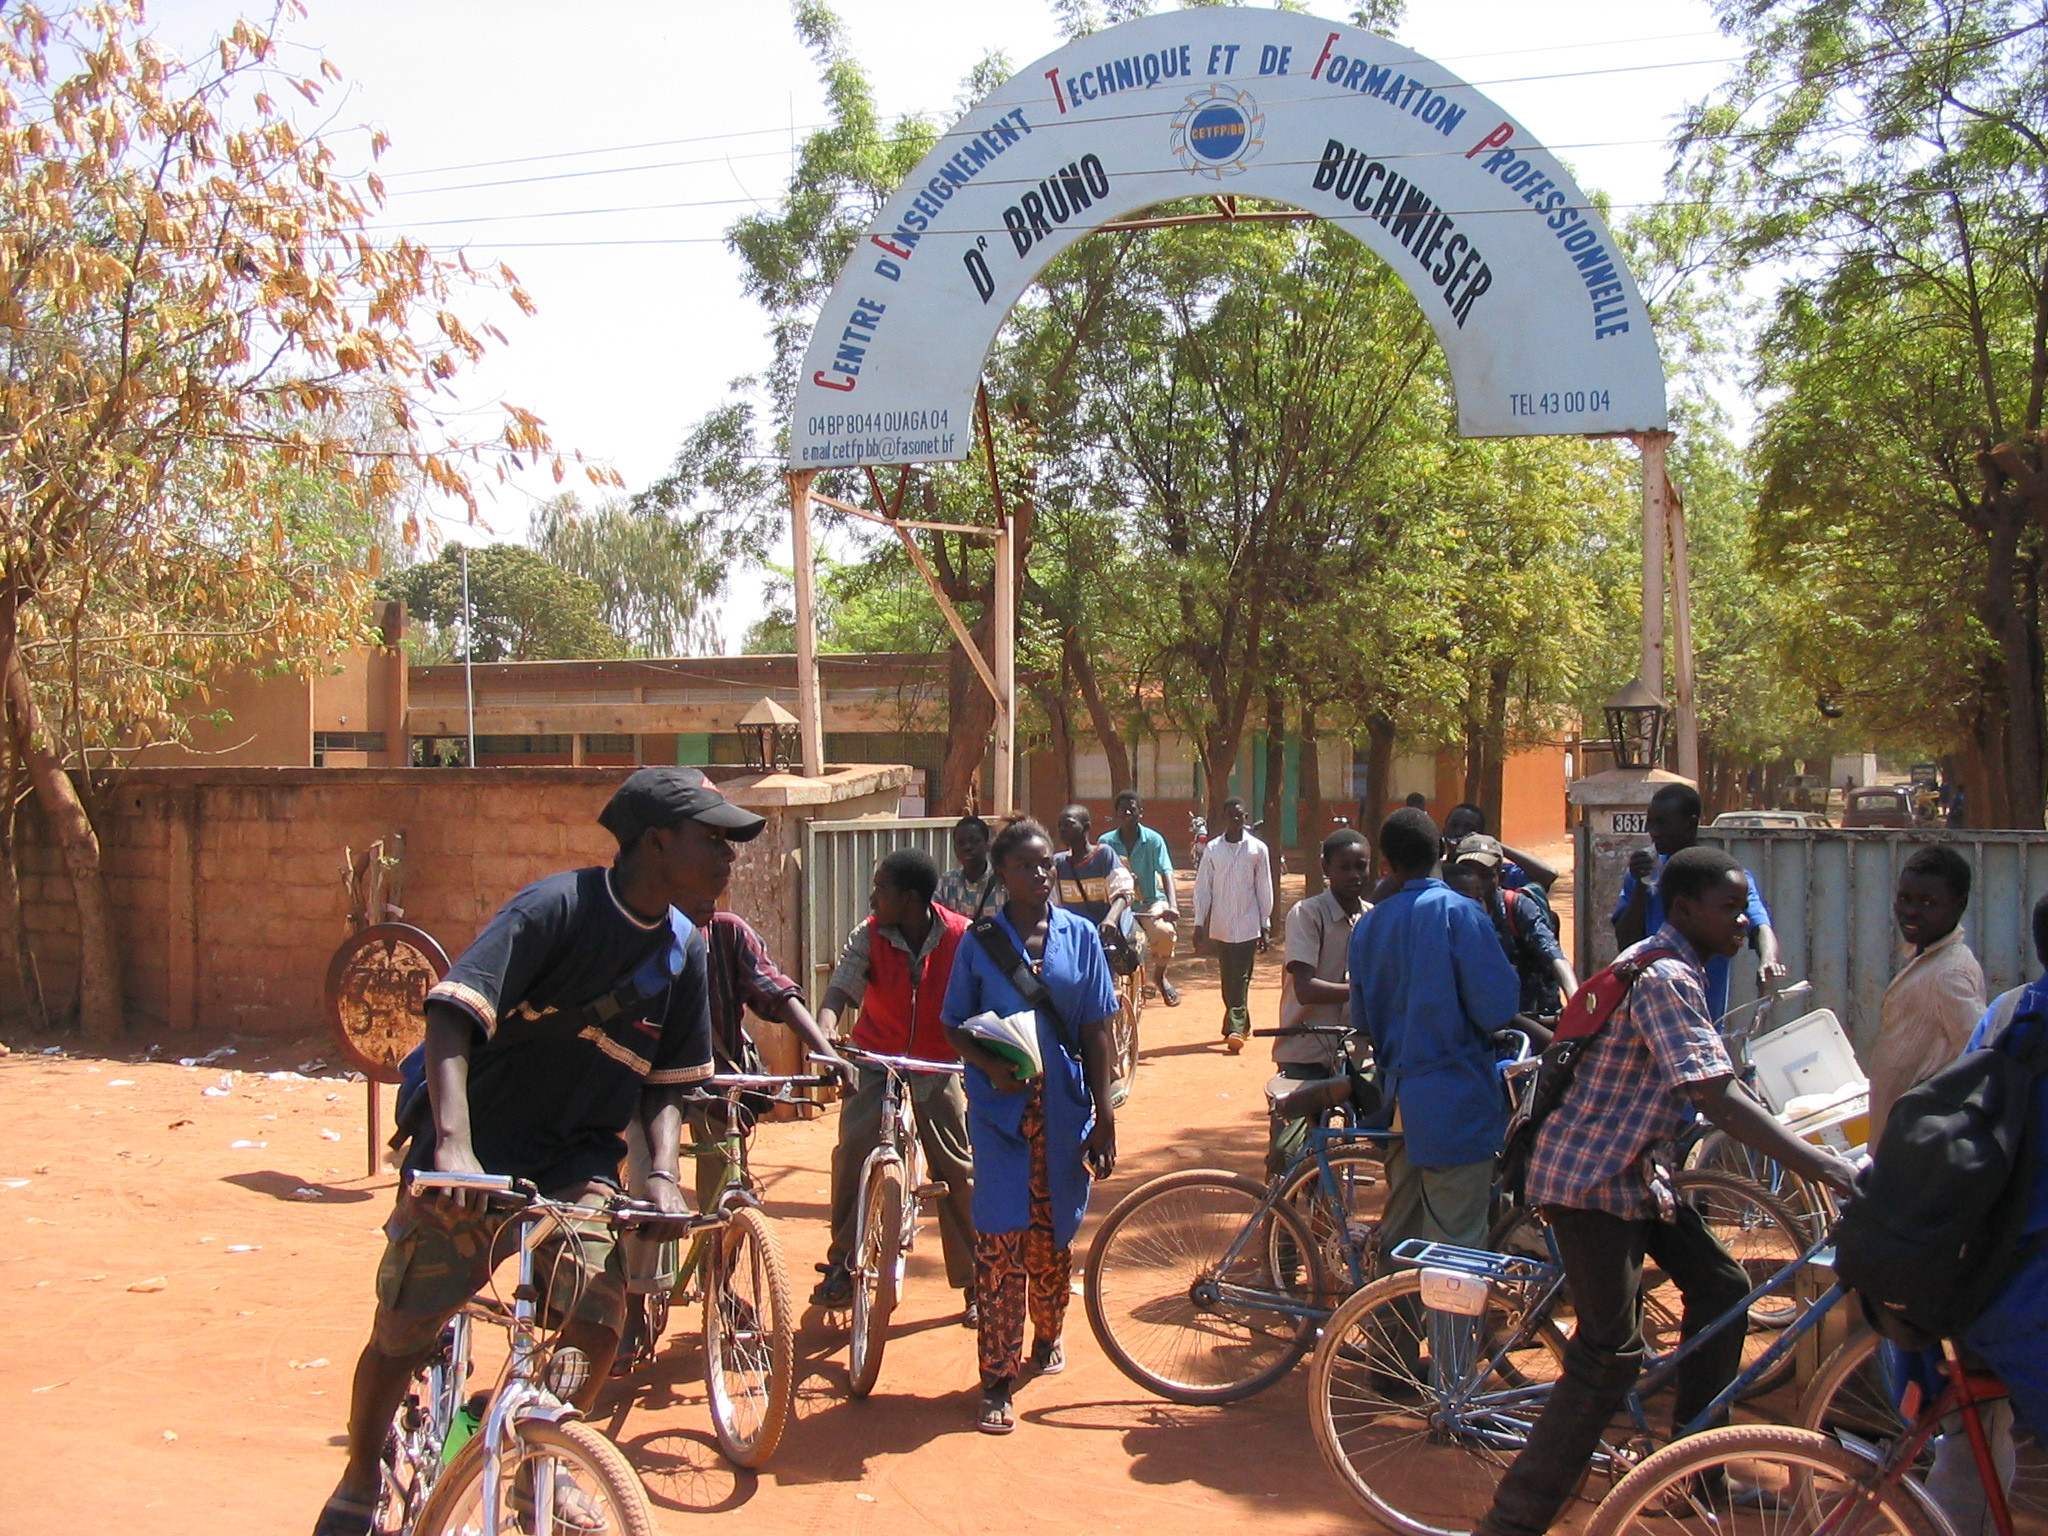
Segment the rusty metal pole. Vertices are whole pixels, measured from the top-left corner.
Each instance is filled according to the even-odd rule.
[[[990,786],[992,807],[997,816],[1010,816],[1016,811],[1016,689],[1015,666],[1018,580],[1016,534],[1002,489],[985,386],[977,390],[977,413],[996,520],[992,613],[992,659],[997,691],[994,736],[994,783]]]

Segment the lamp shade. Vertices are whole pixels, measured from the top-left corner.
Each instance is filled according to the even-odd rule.
[[[1618,768],[1645,769],[1657,767],[1661,761],[1669,709],[1665,702],[1638,676],[1602,707]]]
[[[795,734],[798,724],[796,717],[770,697],[764,696],[748,709],[736,724],[744,743],[748,767],[763,772],[772,772],[790,765],[789,744]]]

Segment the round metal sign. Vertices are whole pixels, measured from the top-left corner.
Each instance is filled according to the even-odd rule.
[[[330,961],[324,995],[326,1010],[339,1047],[350,1063],[373,1082],[398,1083],[400,1062],[425,1037],[424,1004],[428,990],[448,972],[450,962],[441,946],[424,930],[404,923],[380,923],[363,928],[343,943]]]

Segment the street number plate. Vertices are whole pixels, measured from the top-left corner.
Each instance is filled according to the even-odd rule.
[[[1612,829],[1615,834],[1644,834],[1647,830],[1646,821],[1647,813],[1643,811],[1623,811],[1612,813]]]

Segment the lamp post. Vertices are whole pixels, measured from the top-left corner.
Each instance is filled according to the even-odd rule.
[[[1651,769],[1661,765],[1667,724],[1670,712],[1666,703],[1638,676],[1631,680],[1617,695],[1602,706],[1613,748],[1616,767],[1622,769]]]
[[[743,739],[747,766],[759,772],[775,772],[789,767],[791,750],[799,731],[799,722],[796,716],[769,697],[763,696],[738,721],[738,730]]]

